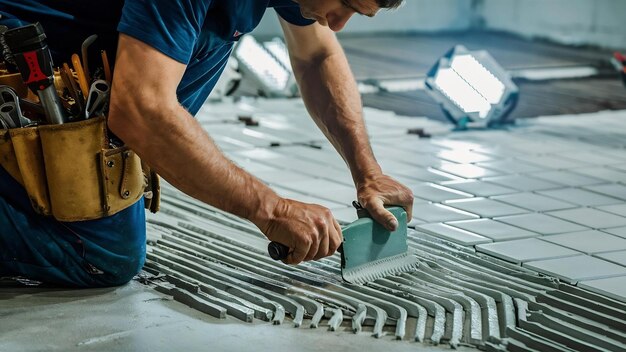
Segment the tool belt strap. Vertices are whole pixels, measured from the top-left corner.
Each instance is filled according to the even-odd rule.
[[[24,187],[36,212],[42,215],[51,216],[60,221],[80,221],[97,219],[112,215],[130,206],[146,195],[146,207],[155,212],[159,209],[159,177],[149,168],[144,172],[140,158],[126,146],[115,148],[109,146],[105,117],[98,117],[82,121],[56,125],[43,125],[35,127],[19,128],[0,131],[0,163],[4,169]]]

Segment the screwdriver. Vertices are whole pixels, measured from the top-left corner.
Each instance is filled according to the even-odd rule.
[[[67,116],[54,85],[54,74],[51,54],[48,46],[45,40],[46,36],[40,23],[37,23],[9,30],[4,33],[4,39],[18,67],[24,81],[32,91],[38,95],[49,123],[60,124],[67,122]]]

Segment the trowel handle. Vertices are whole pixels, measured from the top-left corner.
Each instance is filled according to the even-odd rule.
[[[270,256],[273,260],[281,260],[286,259],[289,253],[290,249],[289,247],[283,244],[276,242],[270,242],[268,246],[268,252]]]
[[[276,242],[270,242],[268,246],[268,252],[271,258],[275,260],[282,260],[286,259],[289,253],[290,249],[289,247],[280,243]],[[355,208],[357,210],[357,214],[359,218],[365,217],[369,216],[368,212],[362,207],[358,201],[353,201],[352,204]],[[343,252],[343,245],[340,245],[337,251],[341,253]]]
[[[270,242],[268,245],[268,252],[270,256],[273,260],[282,260],[286,259],[289,253],[290,249],[289,247],[283,244],[276,242]],[[342,243],[337,250],[340,254],[343,250],[343,244]]]

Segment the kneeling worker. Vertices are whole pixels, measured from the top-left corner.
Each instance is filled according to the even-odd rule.
[[[349,166],[361,205],[379,222],[393,230],[398,224],[385,205],[404,206],[410,219],[413,196],[409,189],[383,173],[372,152],[362,117],[362,105],[355,81],[334,32],[341,30],[352,15],[357,14],[373,17],[381,8],[396,8],[403,0],[114,0],[110,1],[0,0],[0,24],[12,29],[39,22],[45,30],[54,63],[69,62],[72,53],[79,50],[84,39],[94,33],[98,35],[98,45],[110,53],[116,53],[107,123],[109,129],[148,165],[171,184],[192,197],[253,222],[269,239],[289,246],[292,250],[285,262],[290,264],[319,259],[333,254],[342,241],[341,229],[329,210],[321,206],[282,198],[257,179],[228,160],[194,118],[217,81],[237,39],[255,28],[268,8],[273,7],[279,15],[294,71],[305,103],[312,117]],[[0,276],[20,276],[48,283],[82,287],[98,287],[124,284],[139,272],[145,261],[146,235],[144,202],[142,198],[107,216],[64,221],[55,216],[43,215],[31,205],[32,195],[23,188],[26,177],[19,183],[6,168],[0,168]],[[103,167],[115,165],[109,160]]]

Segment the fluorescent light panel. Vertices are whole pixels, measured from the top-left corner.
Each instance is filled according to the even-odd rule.
[[[283,42],[279,40],[272,40],[264,43],[265,48],[286,68],[290,68],[291,64],[287,48]]]
[[[456,72],[485,98],[491,104],[498,104],[502,98],[505,90],[505,85],[471,55],[460,55],[455,57],[452,59],[451,68]]]
[[[237,57],[241,60],[269,87],[273,89],[280,90],[285,89],[290,76],[289,72],[269,53],[254,39],[249,36],[245,36],[241,39],[237,49],[238,54]]]
[[[440,69],[435,79],[435,83],[440,90],[444,94],[466,113],[478,113],[481,118],[485,118],[491,109],[491,104],[454,70],[450,68],[445,69]]]

